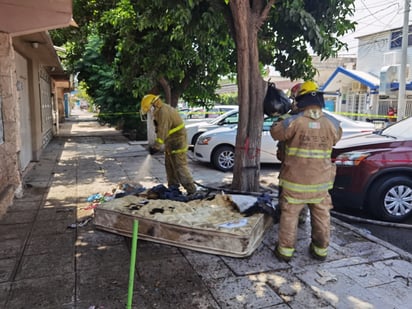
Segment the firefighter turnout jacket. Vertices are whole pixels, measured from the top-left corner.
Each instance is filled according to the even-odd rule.
[[[283,194],[289,204],[320,203],[328,194],[328,190],[332,188],[336,170],[336,166],[331,161],[331,154],[332,148],[342,136],[342,131],[339,121],[332,117],[323,113],[321,108],[317,106],[307,106],[304,111],[273,124],[271,128],[271,135],[274,139],[284,143],[284,156],[281,171],[279,177],[279,184],[282,188]]]
[[[156,138],[154,148],[160,149],[164,144],[165,148],[165,152],[169,151],[171,153],[186,152],[187,150],[186,131],[184,123],[177,110],[169,105],[167,104],[162,104],[156,107],[153,114],[154,122],[156,133]]]
[[[187,190],[188,194],[192,194],[196,192],[196,188],[190,171],[188,167],[187,156],[188,145],[187,144],[187,135],[184,122],[176,109],[167,104],[159,104],[155,103],[155,108],[153,112],[153,116],[156,133],[156,138],[154,147],[158,150],[164,145],[165,157],[165,164],[168,183],[169,188],[174,187],[179,187],[180,183]]]

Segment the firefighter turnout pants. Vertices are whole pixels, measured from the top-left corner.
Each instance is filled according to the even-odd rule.
[[[306,204],[292,204],[287,202],[286,198],[281,196],[280,200],[281,212],[278,235],[278,247],[279,251],[288,256],[292,256],[295,249],[297,234],[299,215]],[[320,203],[312,204],[307,204],[310,210],[311,230],[311,234],[312,244],[316,247],[325,249],[329,246],[330,236],[330,211],[332,208],[332,204],[330,195],[327,192],[325,198]]]
[[[188,194],[192,194],[196,192],[196,187],[193,180],[191,173],[188,167],[187,156],[186,152],[173,153],[165,152],[165,165],[167,177],[168,186],[169,188],[173,187],[179,187],[180,184],[185,188]]]

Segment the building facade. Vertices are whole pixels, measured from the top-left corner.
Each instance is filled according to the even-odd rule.
[[[24,192],[23,175],[30,167],[30,163],[39,159],[43,149],[57,132],[60,123],[64,118],[60,113],[64,93],[70,89],[70,80],[62,67],[47,30],[69,26],[72,22],[72,5],[71,0],[54,2],[43,0],[29,2],[20,0],[12,2],[0,2],[0,217],[12,203],[14,198],[22,196]]]
[[[399,85],[401,68],[402,38],[402,28],[396,28],[363,36],[358,38],[358,53],[355,67],[350,69],[339,67],[331,75],[323,85],[323,89],[328,95],[328,99],[334,102],[336,106],[336,111],[343,113],[355,119],[365,120],[366,119],[390,119],[389,111],[394,108],[395,112],[398,106]],[[404,99],[405,112],[405,116],[412,116],[412,87],[411,82],[412,46],[412,36],[410,33],[408,39],[407,58],[405,70],[406,95]]]

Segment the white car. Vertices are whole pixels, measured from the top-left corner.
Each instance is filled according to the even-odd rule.
[[[192,123],[186,125],[187,135],[187,141],[189,148],[193,150],[193,148],[198,138],[201,134],[206,132],[223,126],[237,124],[238,122],[238,106],[234,106],[231,110],[226,112],[210,121],[204,121]]]
[[[364,133],[370,133],[376,130],[377,128],[374,123],[370,122],[361,121],[353,120],[347,117],[337,114],[324,110],[323,111],[324,113],[332,116],[338,120],[339,121],[340,121],[343,133],[342,137],[346,137],[350,135]]]
[[[225,172],[232,170],[234,163],[234,153],[237,130],[237,125],[231,125],[209,131],[200,135],[194,147],[194,156],[197,161],[211,163],[217,169]],[[270,134],[270,127],[276,119],[267,117],[264,121],[262,135],[260,155],[260,163],[280,163],[276,156],[277,146],[277,141],[274,141]],[[324,113],[333,116],[341,122],[343,132],[343,136],[347,136],[355,134],[368,133],[375,131],[374,123],[355,121],[343,116],[334,114],[324,109]]]
[[[237,125],[229,125],[209,131],[199,136],[198,140],[194,147],[194,155],[196,160],[202,162],[210,162],[217,169],[224,172],[232,170],[234,163],[234,153],[237,130]],[[273,140],[270,134],[270,128],[277,117],[273,118],[271,117],[265,119],[263,126],[260,155],[260,163],[280,163],[276,156],[277,146],[277,141]]]
[[[204,107],[200,107],[192,108],[188,111],[181,113],[182,119],[184,119],[185,123],[188,124],[201,122],[205,122],[205,121],[209,122],[218,117],[226,112],[234,109],[238,109],[238,105],[216,105],[208,109]]]

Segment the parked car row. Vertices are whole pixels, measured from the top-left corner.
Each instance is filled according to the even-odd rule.
[[[234,165],[234,160],[237,128],[237,124],[223,126],[212,130],[211,130],[200,135],[194,147],[194,153],[195,159],[201,162],[210,162],[217,169],[224,172],[232,170]],[[273,122],[277,120],[277,117],[267,117],[264,121],[262,131],[262,135],[260,155],[260,163],[280,163],[276,157],[277,141],[273,140],[270,134],[270,128]]]
[[[218,117],[226,112],[239,108],[237,105],[216,105],[210,108],[201,107],[182,109],[178,111],[185,122],[187,124],[208,121],[210,121]]]
[[[197,160],[201,162],[210,162],[217,169],[223,171],[228,171],[232,169],[234,165],[234,152],[236,140],[238,116],[238,110],[227,113],[216,119],[216,123],[205,124],[198,127],[196,133],[193,133],[195,126],[192,127],[188,126],[188,143],[194,144],[194,155]],[[261,155],[260,159],[261,163],[280,163],[276,157],[276,148],[277,142],[274,141],[269,132],[272,124],[277,118],[271,118],[269,117],[264,120],[262,131],[261,149],[260,151]],[[343,136],[347,136],[360,133],[373,132],[374,128],[373,123],[354,121],[346,117],[340,115],[336,115],[330,112],[325,110],[324,113],[331,115],[339,120],[343,129]]]
[[[395,123],[381,130],[375,130],[374,124],[369,122],[355,121],[343,116],[335,114],[325,110],[324,112],[331,115],[340,121],[343,131],[343,137],[334,148],[331,159],[337,164],[337,172],[334,187],[331,193],[334,203],[338,207],[366,209],[377,218],[388,221],[397,222],[403,221],[412,215],[412,118]],[[190,134],[190,144],[194,144],[194,156],[197,161],[211,163],[214,168],[224,172],[233,170],[238,117],[238,110],[234,110],[217,118],[215,123],[199,124]],[[261,163],[280,163],[276,157],[277,142],[273,140],[270,134],[270,127],[276,119],[267,117],[264,121],[262,130],[261,151]]]
[[[186,126],[187,134],[187,140],[189,148],[193,150],[193,148],[199,136],[207,131],[208,131],[227,125],[233,125],[238,123],[238,105],[229,111],[215,118],[210,121],[205,121],[187,124]]]
[[[211,130],[200,135],[194,148],[194,155],[196,159],[201,162],[210,162],[217,169],[224,172],[232,170],[235,163],[235,151],[237,128],[237,124],[227,125],[217,129]],[[263,123],[261,147],[260,152],[260,163],[280,163],[276,157],[277,141],[274,140],[270,134],[270,128],[277,117],[266,117]]]

